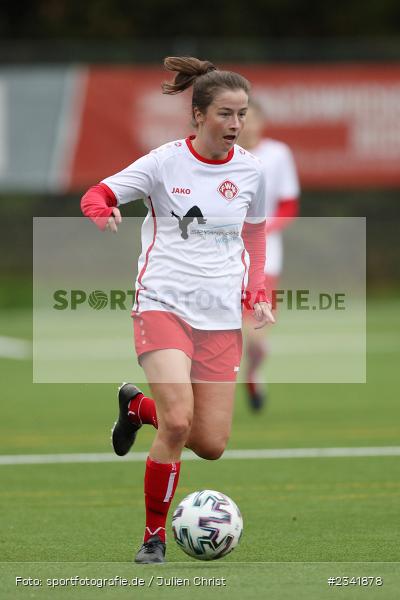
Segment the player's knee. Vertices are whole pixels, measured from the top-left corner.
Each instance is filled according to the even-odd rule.
[[[164,435],[171,443],[176,443],[185,442],[189,436],[191,425],[191,419],[189,415],[165,415],[163,419],[163,427],[162,427]]]
[[[166,391],[158,408],[158,415],[159,433],[168,443],[173,445],[185,443],[189,436],[191,428],[193,415],[192,398],[179,389],[179,403],[177,400],[177,392],[173,390],[171,391]]]
[[[218,446],[220,447],[216,446],[206,450],[203,456],[204,459],[209,460],[217,460],[223,455],[225,448],[226,447]]]
[[[196,447],[193,447],[192,450],[200,457],[207,460],[218,460],[223,454],[226,446],[227,440],[214,440],[212,443],[202,444]]]

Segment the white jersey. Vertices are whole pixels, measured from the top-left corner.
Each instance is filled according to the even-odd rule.
[[[265,182],[260,161],[242,148],[235,146],[223,161],[209,161],[199,156],[188,139],[168,143],[139,159],[119,173],[103,180],[115,195],[120,205],[143,197],[149,212],[142,226],[142,252],[140,257],[133,314],[139,314],[144,311],[157,310],[173,312],[197,329],[214,330],[237,329],[241,327],[241,295],[246,284],[249,262],[241,235],[243,222],[261,223],[265,218]]]
[[[267,220],[275,215],[280,201],[297,199],[300,194],[300,190],[296,167],[292,153],[290,149],[285,143],[272,139],[266,138],[250,151],[260,159],[264,170],[266,181],[266,214]],[[265,270],[266,274],[275,276],[279,275],[282,269],[283,257],[283,252],[281,231],[274,231],[268,234],[267,241],[266,263]]]

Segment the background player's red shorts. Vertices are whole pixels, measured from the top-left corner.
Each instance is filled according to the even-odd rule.
[[[192,361],[191,378],[204,381],[235,381],[240,364],[242,351],[242,337],[241,330],[201,330],[193,328],[183,320],[173,313],[162,311],[145,311],[134,317],[134,334],[135,346],[139,362],[142,355],[151,351],[163,349],[181,349]]]

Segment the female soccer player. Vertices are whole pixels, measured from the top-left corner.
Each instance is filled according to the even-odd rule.
[[[164,62],[166,69],[175,73],[174,81],[162,84],[164,94],[177,94],[193,85],[192,114],[196,135],[166,144],[139,159],[119,173],[90,188],[82,200],[82,211],[99,226],[115,232],[122,220],[117,206],[144,197],[149,212],[142,226],[142,245],[133,311],[135,342],[138,358],[151,388],[152,398],[145,397],[133,384],[124,384],[119,391],[119,417],[113,429],[112,442],[117,455],[125,455],[133,444],[138,429],[144,424],[152,424],[157,431],[147,459],[144,484],[146,515],[144,541],[134,561],[141,563],[164,562],[166,517],[178,482],[182,449],[186,446],[201,457],[212,460],[222,456],[231,429],[235,384],[241,356],[241,302],[247,281],[246,304],[251,305],[259,327],[275,322],[264,289],[265,235],[265,192],[261,166],[257,160],[235,144],[244,124],[248,104],[249,84],[240,74],[216,69],[212,63],[188,57],[168,57]]]
[[[246,120],[246,124],[240,136],[240,144],[259,159],[262,163],[266,181],[266,228],[268,260],[265,265],[265,286],[268,298],[272,299],[273,290],[277,289],[278,279],[282,269],[283,254],[281,233],[298,215],[300,188],[295,163],[290,148],[282,142],[269,138],[263,138],[265,120],[261,106],[253,97],[249,104]],[[265,402],[265,396],[257,385],[257,373],[267,356],[267,347],[264,333],[254,329],[251,325],[251,316],[248,320],[249,312],[245,311],[244,315],[246,324],[250,320],[250,326],[246,328],[245,340],[247,361],[247,367],[246,380],[249,404],[253,410],[260,410]]]

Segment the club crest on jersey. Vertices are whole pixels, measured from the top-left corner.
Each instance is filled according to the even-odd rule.
[[[218,192],[227,200],[230,201],[234,199],[237,195],[239,191],[238,187],[232,182],[229,180],[225,180],[224,182],[220,184],[218,188]]]

